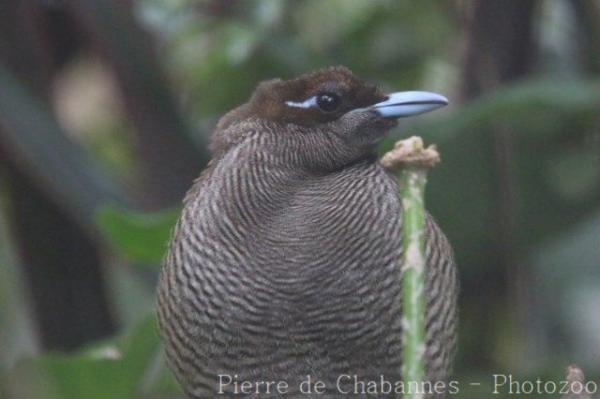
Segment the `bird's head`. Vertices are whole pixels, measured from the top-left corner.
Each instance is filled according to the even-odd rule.
[[[213,141],[214,150],[221,153],[226,151],[246,136],[238,126],[251,121],[265,127],[274,137],[268,141],[275,150],[277,141],[293,150],[341,159],[324,160],[323,164],[332,165],[354,161],[358,158],[372,154],[376,143],[397,123],[398,118],[419,114],[437,109],[449,103],[446,98],[438,94],[419,91],[411,91],[386,94],[374,85],[363,82],[345,67],[331,67],[302,75],[290,80],[275,79],[260,83],[247,103],[226,114],[219,122]],[[331,146],[336,146],[337,150],[332,150]]]

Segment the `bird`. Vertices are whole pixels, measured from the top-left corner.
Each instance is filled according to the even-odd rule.
[[[188,398],[242,397],[272,398],[400,397],[402,355],[401,287],[402,267],[402,207],[398,196],[399,184],[393,174],[383,168],[376,155],[377,145],[401,118],[434,110],[449,103],[443,95],[421,91],[406,91],[387,94],[376,85],[364,82],[344,66],[335,66],[312,71],[288,80],[276,79],[260,82],[246,103],[225,114],[218,122],[211,141],[212,159],[185,196],[181,215],[173,231],[158,282],[157,295],[158,327],[168,364]],[[427,213],[425,223],[426,348],[425,361],[426,382],[448,383],[456,346],[458,279],[452,248],[437,222]],[[426,392],[426,397],[445,397],[445,393]]]

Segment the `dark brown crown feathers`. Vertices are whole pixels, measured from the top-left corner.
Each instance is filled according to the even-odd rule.
[[[221,142],[223,138],[219,137],[219,133],[235,123],[253,117],[282,124],[294,124],[302,126],[313,126],[335,120],[345,113],[353,109],[369,106],[385,99],[383,92],[374,85],[364,83],[347,68],[342,66],[336,66],[310,72],[290,80],[275,79],[264,81],[259,84],[248,102],[224,115],[219,122],[213,140],[213,149],[228,147],[226,143]],[[336,112],[323,112],[316,107],[308,108],[300,108],[289,106],[286,102],[302,102],[314,96],[324,92],[337,94],[341,98],[342,104]]]

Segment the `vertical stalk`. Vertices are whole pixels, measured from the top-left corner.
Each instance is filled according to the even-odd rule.
[[[425,317],[426,313],[425,284],[425,218],[424,195],[427,178],[427,171],[440,161],[439,155],[434,145],[425,148],[421,138],[414,136],[397,142],[392,150],[382,156],[381,163],[386,169],[398,172],[400,188],[400,197],[402,208],[402,245],[403,253],[401,269],[402,273],[401,289],[402,293],[402,368],[401,373],[404,380],[405,399],[422,399],[424,395],[421,385],[425,378]]]
[[[403,210],[402,236],[403,254],[402,302],[403,320],[403,351],[402,374],[407,389],[406,398],[415,399],[424,397],[420,390],[409,389],[416,383],[420,384],[424,379],[425,329],[425,297],[424,293],[425,277],[425,272],[424,201],[424,191],[426,183],[426,170],[423,168],[407,167],[400,172],[400,193]]]

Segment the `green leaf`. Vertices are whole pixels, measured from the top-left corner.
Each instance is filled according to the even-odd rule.
[[[64,399],[131,399],[140,396],[140,390],[144,376],[158,355],[160,348],[154,317],[149,317],[116,344],[104,344],[70,355],[55,353],[21,361],[13,370],[9,384],[12,386],[11,390],[17,398],[35,397],[41,399],[59,398]],[[23,389],[22,384],[28,385]]]
[[[145,263],[159,263],[162,259],[166,250],[171,231],[177,220],[180,209],[171,209],[156,213],[144,213],[125,209],[115,205],[102,205],[96,213],[95,221],[99,229],[119,252],[123,256],[131,261]]]

